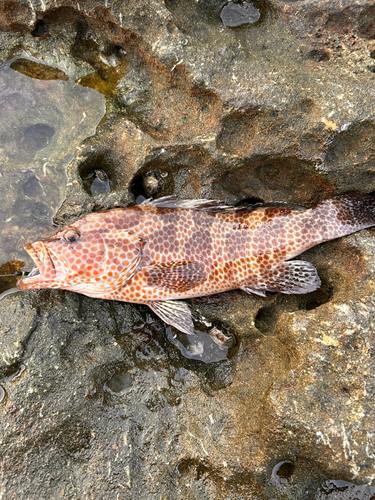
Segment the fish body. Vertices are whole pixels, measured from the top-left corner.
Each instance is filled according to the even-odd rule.
[[[57,288],[74,291],[92,297],[146,304],[166,322],[186,333],[194,333],[194,328],[189,307],[181,299],[204,296],[235,289],[264,296],[266,291],[288,293],[309,293],[321,285],[316,269],[308,262],[291,259],[317,244],[375,225],[375,198],[369,195],[351,194],[326,200],[310,210],[281,204],[265,205],[258,204],[244,208],[229,207],[215,201],[199,200],[177,200],[167,197],[152,201],[148,200],[137,206],[88,214],[58,232],[50,238],[36,242],[25,247],[39,269],[40,275],[22,279],[18,283],[18,289]]]

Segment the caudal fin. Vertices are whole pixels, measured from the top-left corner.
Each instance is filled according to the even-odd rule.
[[[350,234],[355,232],[375,225],[375,197],[367,194],[353,193],[339,196],[329,200],[324,201],[312,210],[315,225],[321,224],[321,228],[324,234],[322,239],[327,241],[336,238]]]

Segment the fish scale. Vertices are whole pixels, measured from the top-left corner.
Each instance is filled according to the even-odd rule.
[[[369,195],[349,194],[326,200],[310,210],[283,204],[257,205],[241,208],[230,207],[213,200],[176,200],[170,197],[146,201],[135,207],[108,210],[84,216],[47,239],[36,242],[25,247],[39,268],[40,275],[20,279],[18,289],[57,288],[78,292],[92,297],[146,304],[167,323],[186,333],[195,333],[190,309],[181,299],[204,296],[235,289],[264,296],[266,291],[288,293],[308,293],[318,288],[321,284],[316,269],[308,262],[291,259],[317,244],[375,225],[375,198]]]

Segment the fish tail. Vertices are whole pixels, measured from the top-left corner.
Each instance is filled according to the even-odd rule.
[[[324,201],[311,210],[314,221],[314,225],[321,234],[321,241],[325,241],[344,236],[375,225],[375,197],[367,194],[353,193],[339,196],[329,200]]]

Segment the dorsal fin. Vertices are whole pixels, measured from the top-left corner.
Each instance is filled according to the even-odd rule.
[[[246,210],[247,211],[254,211],[259,209],[274,208],[289,208],[295,210],[306,210],[306,207],[281,202],[263,203],[258,203],[240,206],[231,206],[226,204],[221,200],[189,199],[183,199],[181,200],[177,199],[173,196],[167,196],[156,199],[147,199],[142,202],[141,206],[148,207],[146,206],[161,208],[167,208],[190,209],[214,213],[231,212]]]
[[[160,208],[170,208],[189,209],[212,212],[220,212],[235,211],[239,208],[227,205],[222,201],[218,200],[192,199],[183,199],[181,200],[177,199],[173,196],[167,196],[156,199],[148,199],[142,202],[141,206],[150,206]]]
[[[309,208],[301,205],[288,203],[286,202],[273,202],[265,203],[267,202],[263,203],[258,203],[250,205],[240,207],[236,207],[238,211],[239,210],[243,210],[252,211],[265,209],[270,208],[281,208],[290,209],[298,211],[304,211],[308,209]]]

